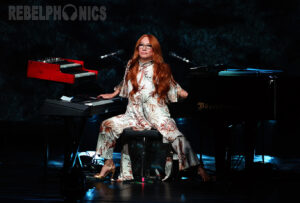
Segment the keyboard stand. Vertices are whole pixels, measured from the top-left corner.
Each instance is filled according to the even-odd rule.
[[[64,166],[64,170],[68,171],[75,167],[82,168],[82,163],[79,156],[79,148],[82,141],[85,124],[87,120],[87,117],[64,117],[65,124],[66,126],[67,136],[65,136],[65,149]],[[77,161],[78,159],[78,165],[76,165]]]

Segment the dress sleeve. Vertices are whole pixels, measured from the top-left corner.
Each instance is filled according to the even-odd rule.
[[[182,88],[181,87],[178,83],[174,82],[171,82],[169,91],[168,92],[167,97],[168,95],[168,100],[171,102],[178,102],[178,92],[181,91]]]
[[[130,65],[130,62],[132,61],[129,61],[126,67],[125,73],[123,79],[119,84],[120,85],[115,86],[114,89],[114,90],[119,89],[120,89],[120,91],[119,96],[122,97],[128,98],[129,94],[128,89],[128,84],[125,84],[125,79],[129,69]]]

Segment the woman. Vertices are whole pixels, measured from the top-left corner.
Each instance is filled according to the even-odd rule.
[[[170,116],[167,104],[169,102],[177,102],[178,98],[186,98],[189,94],[179,86],[173,79],[170,68],[163,60],[160,45],[157,39],[153,35],[147,34],[143,34],[136,43],[133,56],[129,62],[126,69],[123,81],[115,88],[113,93],[107,94],[102,94],[98,96],[99,98],[110,99],[118,95],[124,97],[128,97],[128,105],[125,114],[119,115],[108,119],[102,122],[100,129],[96,151],[96,154],[107,160],[99,173],[94,176],[101,179],[110,173],[114,174],[115,170],[115,166],[113,162],[112,155],[116,141],[125,128],[132,128],[136,130],[141,130],[155,128],[162,134],[164,142],[169,142],[178,156],[179,162],[179,170],[183,170],[193,166],[198,166],[198,172],[205,181],[209,178],[200,164],[196,155],[192,150],[189,143],[178,129],[175,122]],[[122,151],[119,181],[128,180],[133,179],[130,157],[128,151]]]

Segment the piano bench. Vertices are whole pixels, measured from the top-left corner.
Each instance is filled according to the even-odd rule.
[[[155,129],[139,131],[134,130],[130,128],[126,128],[121,135],[121,141],[123,150],[128,150],[131,158],[133,175],[137,180],[141,180],[142,182],[146,179],[155,179],[161,177],[161,172],[164,173],[164,169],[166,161],[166,157],[169,153],[170,149],[169,143],[162,143],[162,136],[159,131]]]

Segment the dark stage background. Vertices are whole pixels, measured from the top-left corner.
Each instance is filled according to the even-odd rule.
[[[30,20],[9,20],[8,6],[15,5],[67,5],[61,1],[36,1],[14,1],[7,3],[1,2],[1,18],[0,25],[1,39],[0,102],[0,119],[2,127],[9,132],[2,139],[6,144],[17,140],[29,144],[35,144],[35,139],[42,139],[37,128],[43,121],[39,115],[39,109],[46,98],[58,98],[63,94],[64,88],[63,84],[35,79],[26,77],[27,64],[28,60],[54,56],[72,59],[84,60],[86,68],[98,70],[100,75],[92,88],[99,88],[99,93],[110,92],[120,80],[123,74],[125,64],[132,54],[134,45],[139,36],[145,33],[154,34],[160,41],[166,63],[170,63],[175,79],[185,88],[185,71],[193,65],[205,65],[222,64],[238,67],[246,67],[284,70],[287,78],[282,85],[283,92],[281,96],[284,100],[281,111],[284,112],[281,122],[280,130],[271,129],[271,133],[264,139],[272,139],[272,154],[293,156],[299,152],[295,139],[299,136],[298,101],[296,97],[299,91],[298,84],[300,73],[299,69],[300,61],[299,41],[300,31],[300,3],[296,0],[254,0],[250,1],[236,0],[232,1],[228,0],[151,1],[141,0],[126,1],[122,0],[92,1],[73,1],[68,3],[77,6],[106,6],[106,17],[103,21],[55,20],[38,21]],[[110,57],[100,61],[99,56],[113,52],[124,49],[124,54],[119,56],[119,60]],[[180,61],[170,57],[169,52],[174,52],[193,61],[192,65]],[[56,134],[52,128],[48,133]],[[28,125],[33,131],[25,130]],[[189,135],[189,140],[197,139]]]

